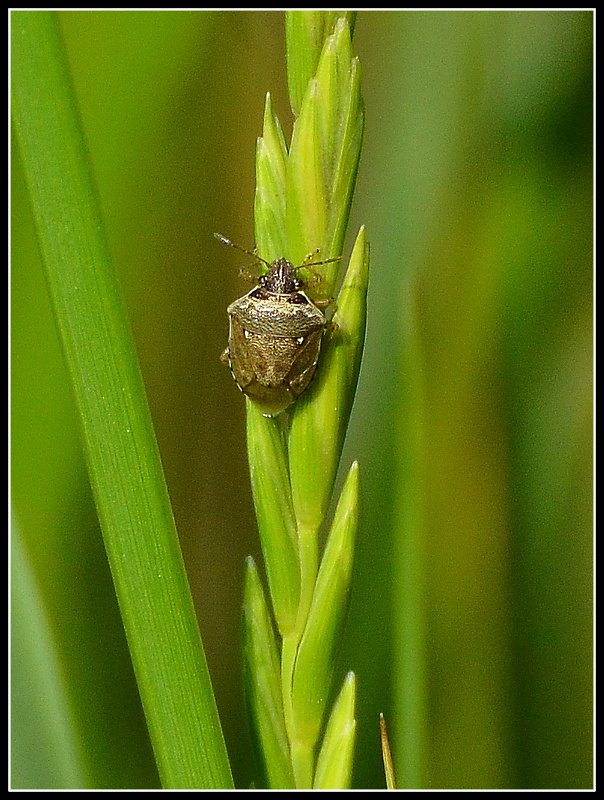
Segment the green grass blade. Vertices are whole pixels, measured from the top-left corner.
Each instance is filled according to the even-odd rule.
[[[317,768],[313,788],[320,790],[341,790],[350,788],[356,724],[355,713],[356,679],[354,672],[349,672],[345,679],[343,686],[331,713],[317,762]]]
[[[297,402],[293,412],[289,441],[292,493],[296,518],[308,528],[318,530],[331,499],[333,486],[355,393],[365,335],[366,305],[369,270],[369,247],[363,227],[358,235],[338,298],[333,318],[334,330],[331,336],[327,335],[320,370],[306,394]]]
[[[296,265],[301,264],[308,255],[319,250],[322,259],[325,255],[321,250],[324,238],[327,212],[327,201],[321,166],[316,110],[317,86],[316,81],[312,81],[305,95],[301,113],[294,125],[290,150],[287,175],[287,222],[288,258]]]
[[[248,451],[252,488],[269,587],[276,621],[282,636],[286,635],[295,625],[300,591],[300,573],[297,554],[297,528],[292,506],[285,439],[280,424],[273,418],[268,418],[249,400],[247,406],[247,423]]]
[[[345,21],[341,18],[336,26],[334,33],[328,40],[321,56],[317,73],[317,118],[319,123],[321,159],[324,182],[327,188],[327,221],[323,251],[326,257],[341,255],[350,211],[360,156],[364,129],[364,108],[361,92],[360,67],[358,59],[352,56],[351,34]],[[335,266],[332,274],[338,274]],[[329,279],[325,282],[330,285]]]
[[[337,20],[344,16],[347,20],[352,32],[356,15],[355,11],[329,11],[304,9],[286,11],[287,68],[289,92],[292,109],[295,115],[299,114],[305,92],[309,82],[315,74],[325,39],[332,31]]]
[[[46,607],[24,544],[18,523],[12,518],[11,523],[11,783],[11,789],[76,789],[89,788],[83,755],[79,746],[76,727],[58,652],[53,638]]]
[[[425,448],[425,375],[424,356],[420,340],[416,288],[411,287],[405,301],[404,327],[400,345],[401,358],[399,405],[401,411],[397,431],[399,439],[399,486],[393,500],[393,506],[401,534],[397,544],[398,579],[394,603],[400,647],[396,663],[396,678],[405,689],[399,693],[396,717],[400,741],[398,767],[401,778],[401,788],[415,788],[425,786],[427,741],[426,700],[426,654],[425,585],[424,520],[426,497],[424,470]]]
[[[354,551],[354,540],[358,518],[359,480],[359,469],[356,461],[350,469],[339,500],[319,571],[306,627],[297,655],[292,690],[292,709],[295,729],[298,737],[312,753],[320,731],[325,707],[329,696],[335,653],[346,614]]]
[[[55,14],[43,11],[12,11],[13,116],[37,224],[39,241],[57,324],[80,417],[88,468],[119,603],[160,775],[165,788],[231,788],[232,779],[146,399],[127,318],[109,256]]]
[[[283,256],[287,248],[285,232],[286,208],[286,195],[287,147],[281,125],[273,110],[270,94],[267,93],[262,137],[258,138],[256,158],[256,189],[254,207],[255,231],[257,252],[266,260],[271,262]]]
[[[253,727],[258,740],[259,757],[264,766],[268,787],[275,789],[295,789],[292,771],[283,710],[279,661],[275,639],[264,594],[254,561],[250,556],[247,561],[244,590],[244,667],[246,695]]]
[[[364,109],[361,95],[359,62],[352,55],[350,32],[345,19],[338,19],[334,33],[327,38],[322,51],[316,75],[308,84],[299,115],[294,125],[287,178],[287,227],[290,259],[298,265],[310,254],[318,250],[322,259],[341,256],[357,172],[364,129]],[[332,299],[340,264],[334,262],[320,267],[321,282],[314,293],[315,297],[328,300]]]

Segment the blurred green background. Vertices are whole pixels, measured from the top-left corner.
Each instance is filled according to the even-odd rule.
[[[365,223],[373,251],[367,344],[344,462],[360,459],[363,509],[342,667],[358,672],[358,734],[354,787],[383,787],[378,716],[386,713],[401,786],[416,779],[431,788],[586,788],[592,786],[592,101],[592,13],[588,11],[379,11],[359,13],[353,46],[361,61],[366,112],[366,135],[350,231]],[[288,134],[292,127],[285,83],[283,12],[135,11],[66,11],[60,18],[115,264],[123,285],[236,782],[248,788],[254,775],[243,701],[239,636],[243,560],[249,552],[260,558],[246,464],[243,399],[219,357],[227,336],[226,305],[247,289],[237,277],[242,260],[214,240],[214,231],[253,248],[254,156],[268,90]],[[13,787],[53,788],[71,785],[122,788],[158,785],[80,449],[77,422],[52,318],[16,145],[12,162],[12,496],[17,544],[13,544]],[[420,709],[420,718],[409,725],[409,708]]]

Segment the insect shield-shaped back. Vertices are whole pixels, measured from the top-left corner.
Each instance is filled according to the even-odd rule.
[[[314,374],[319,356],[323,331],[327,323],[325,316],[306,295],[291,263],[283,258],[270,264],[268,272],[260,277],[258,285],[247,294],[230,305],[227,310],[230,323],[228,347],[224,355],[228,360],[233,376],[240,389],[262,408],[264,414],[275,415],[290,405],[306,390]]]

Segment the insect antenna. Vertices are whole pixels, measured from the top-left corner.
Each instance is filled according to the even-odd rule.
[[[269,262],[260,256],[255,252],[250,251],[247,249],[233,242],[229,239],[217,233],[213,233],[215,237],[224,244],[239,250],[249,255],[268,266],[270,270],[271,265]]]
[[[317,250],[315,254],[308,255],[302,264],[293,269],[296,273],[300,270],[306,270],[311,273],[315,278],[311,281],[306,281],[305,284],[306,288],[313,288],[322,282],[322,277],[318,271],[313,268],[314,267],[342,260],[342,256],[340,256],[314,262],[310,260],[320,250]]]
[[[295,268],[296,270],[307,267],[317,266],[325,264],[331,263],[342,260],[343,256],[340,256],[322,260],[316,262],[311,260],[314,256],[320,252],[318,248],[315,253],[309,254],[301,265]]]

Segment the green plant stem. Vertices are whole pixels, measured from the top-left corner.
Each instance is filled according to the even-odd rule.
[[[313,749],[309,747],[308,742],[295,738],[290,744],[292,761],[297,788],[301,790],[307,790],[312,789],[314,766],[314,758]]]
[[[40,247],[57,324],[81,422],[85,454],[108,557],[161,780],[165,788],[227,788],[233,785],[210,681],[133,342],[117,281],[111,264],[56,17],[51,11],[12,11],[13,117],[36,220]]]
[[[292,705],[292,689],[296,655],[306,624],[315,586],[318,567],[317,533],[313,529],[299,530],[301,585],[300,600],[295,628],[288,636],[284,637],[282,645],[282,684],[286,725],[290,741],[292,764],[297,788],[312,788],[313,754],[306,740],[298,737],[295,726]]]

